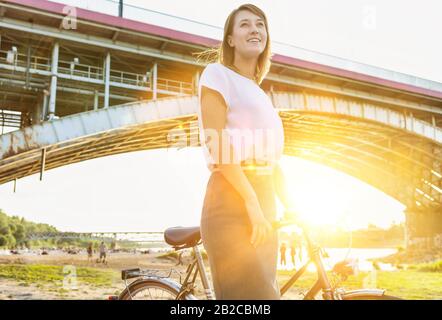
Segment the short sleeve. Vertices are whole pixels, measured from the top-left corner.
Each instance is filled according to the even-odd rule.
[[[198,96],[199,100],[198,107],[198,115],[199,135],[202,148],[208,168],[211,172],[220,170],[216,168],[215,162],[211,155],[205,142],[206,138],[205,129],[204,131],[202,121],[201,98],[201,92],[202,86],[205,86],[220,93],[222,97],[223,97],[228,109],[230,108],[229,82],[223,66],[218,63],[213,63],[207,65],[203,71],[199,80],[198,89]]]
[[[227,76],[221,65],[218,63],[213,63],[207,65],[200,77],[198,87],[198,95],[201,100],[201,90],[202,86],[205,86],[220,93],[229,109],[230,103],[230,95],[229,84]]]

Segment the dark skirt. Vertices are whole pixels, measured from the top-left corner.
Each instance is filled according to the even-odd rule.
[[[255,248],[250,242],[252,230],[244,202],[241,196],[220,172],[216,171],[211,174],[208,183],[201,218],[201,235],[204,247],[208,254],[214,290],[217,300],[236,300],[240,299],[261,300],[280,300],[280,293],[276,278],[278,246],[278,233],[274,231],[265,243]],[[276,212],[275,193],[272,174],[259,172],[252,170],[243,170],[257,195],[262,209],[265,216],[270,222],[276,220]]]

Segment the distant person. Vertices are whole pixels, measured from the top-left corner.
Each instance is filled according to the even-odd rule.
[[[106,263],[106,260],[107,248],[104,242],[101,242],[99,249],[100,254],[99,258],[99,262]]]
[[[298,236],[297,239],[296,243],[298,248],[299,261],[302,262],[303,256],[302,257],[303,252],[303,248],[302,244],[303,246],[302,238]]]
[[[280,251],[280,260],[281,266],[286,266],[286,250],[287,248],[285,243],[284,242],[281,244]]]
[[[93,252],[92,243],[89,243],[88,248],[87,246],[88,261],[91,261],[93,257]]]
[[[291,261],[293,265],[293,268],[296,269],[296,264],[295,260],[296,252],[297,243],[294,241],[292,241],[290,248]]]

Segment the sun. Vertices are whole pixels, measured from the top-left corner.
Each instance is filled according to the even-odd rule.
[[[367,228],[370,223],[385,229],[389,228],[393,223],[404,221],[405,217],[403,211],[406,207],[395,199],[372,186],[356,178],[329,167],[296,157],[284,156],[280,163],[286,179],[287,191],[296,211],[303,222],[312,226],[335,228],[348,231]],[[279,212],[285,212],[283,207],[279,202],[278,207]]]
[[[294,202],[301,219],[309,224],[318,225],[334,225],[346,222],[348,207],[339,190],[331,189],[326,185],[322,184],[312,177],[312,181],[305,184],[301,187],[288,187],[289,193],[294,198]]]

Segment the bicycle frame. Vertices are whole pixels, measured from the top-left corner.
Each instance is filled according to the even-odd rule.
[[[204,289],[205,294],[208,300],[215,300],[215,296],[213,291],[210,286],[208,278],[201,253],[198,246],[202,243],[199,243],[192,247],[192,249],[195,255],[195,259],[191,262],[187,268],[186,272],[186,276],[184,280],[179,293],[176,299],[179,300],[184,295],[188,293],[192,293],[198,273],[200,274],[201,281]],[[192,280],[188,280],[192,277]],[[191,275],[193,271],[193,276]]]
[[[283,286],[279,291],[282,297],[294,284],[305,271],[310,263],[314,263],[316,265],[318,276],[317,280],[313,286],[307,293],[304,298],[304,300],[312,300],[319,292],[321,289],[323,292],[323,298],[326,300],[334,300],[333,290],[331,286],[322,263],[320,255],[320,247],[309,247],[309,254],[310,260],[299,269]]]
[[[318,279],[313,286],[304,297],[305,300],[312,300],[322,289],[323,293],[323,298],[326,300],[332,300],[336,299],[329,281],[324,267],[322,263],[320,252],[321,248],[312,243],[305,229],[302,230],[307,243],[310,260],[289,279],[280,290],[281,297],[285,293],[286,293],[306,270],[310,263],[314,263],[316,266],[318,274]],[[178,294],[177,299],[181,299],[181,297],[187,293],[192,293],[195,283],[196,278],[199,272],[206,296],[208,300],[216,300],[213,291],[210,286],[200,250],[198,246],[201,243],[199,243],[191,248],[195,254],[195,258],[189,265],[186,271],[186,276],[181,287],[180,293]]]
[[[303,232],[303,235],[306,240],[309,256],[309,261],[290,278],[284,285],[280,291],[282,296],[299,278],[306,270],[310,263],[314,263],[317,270],[318,278],[313,286],[304,297],[304,300],[313,300],[320,290],[324,291],[322,295],[324,300],[346,300],[351,298],[369,296],[383,296],[386,290],[376,289],[361,289],[346,291],[341,288],[333,288],[331,285],[321,259],[321,253],[322,249],[311,241],[306,228],[304,226],[300,226]],[[292,224],[294,223],[289,222],[287,223],[275,223],[279,227]]]
[[[317,270],[318,279],[306,294],[303,300],[313,300],[318,293],[322,290],[322,296],[324,300],[345,300],[358,297],[373,296],[380,296],[384,295],[385,290],[375,289],[362,289],[347,291],[340,288],[336,288],[332,287],[329,280],[322,261],[321,256],[322,249],[311,241],[307,232],[306,228],[302,226],[303,234],[307,244],[308,253],[309,257],[309,261],[298,270],[283,286],[279,291],[282,297],[294,284],[305,271],[310,263],[314,263]],[[196,279],[199,273],[204,290],[204,292],[208,300],[215,300],[215,295],[210,285],[199,246],[201,242],[200,240],[197,244],[179,248],[175,247],[176,250],[187,248],[192,248],[195,257],[188,266],[186,271],[185,278],[182,285],[169,280],[170,273],[166,280],[156,277],[148,277],[155,279],[175,288],[179,292],[175,300],[183,299],[187,294],[191,299],[195,299],[193,292],[194,291]],[[284,223],[276,222],[277,228],[294,223]],[[122,276],[125,280],[130,277]],[[134,270],[127,270],[129,273]],[[136,274],[135,277],[140,276]]]

